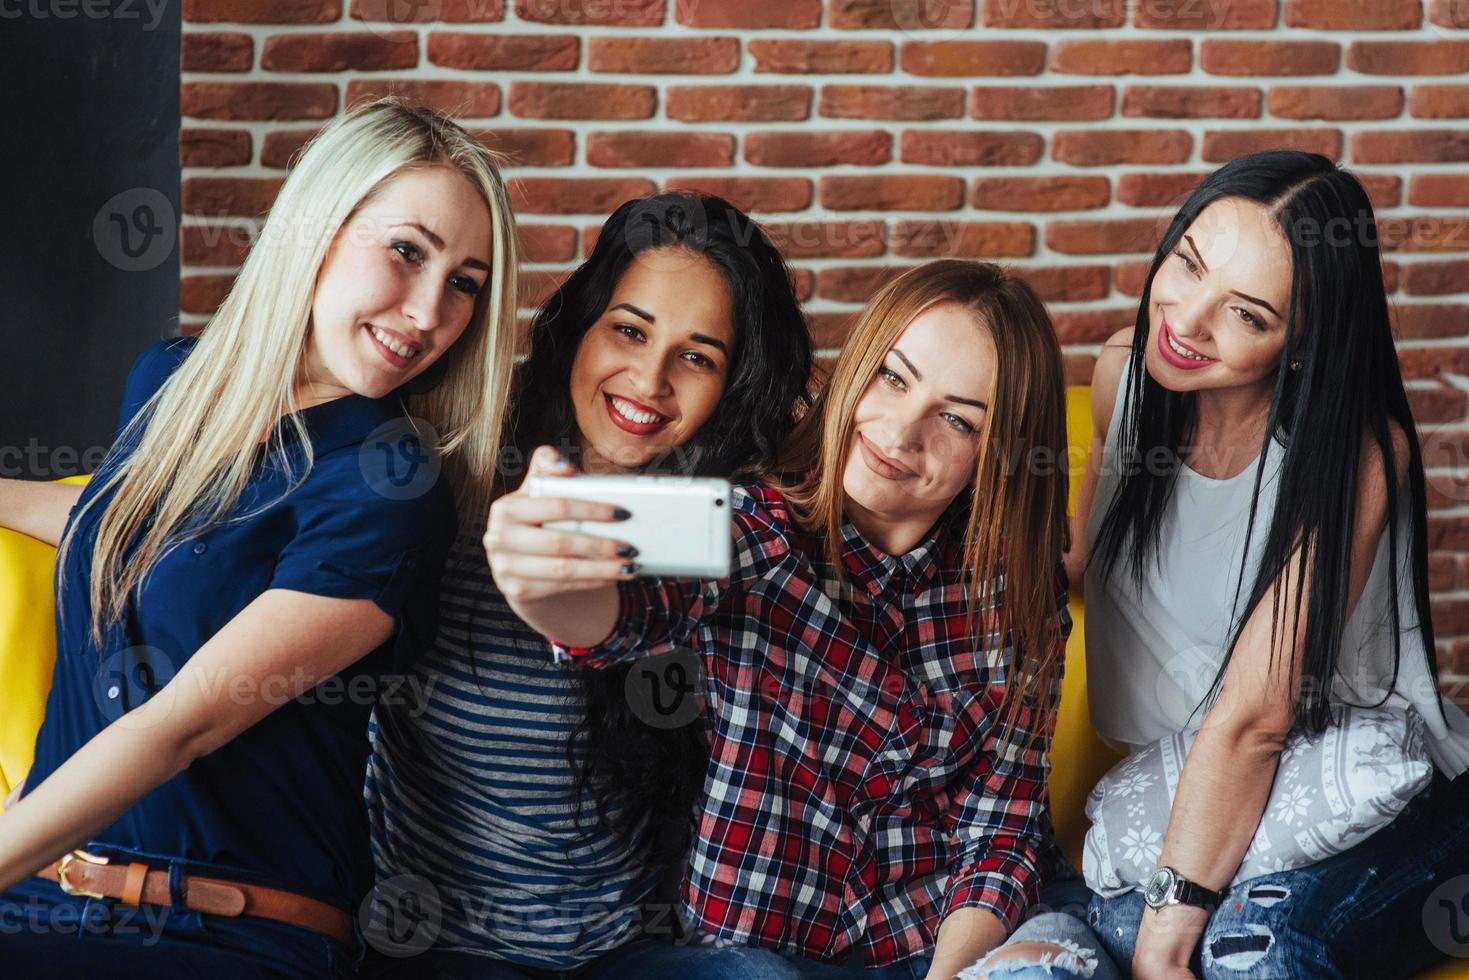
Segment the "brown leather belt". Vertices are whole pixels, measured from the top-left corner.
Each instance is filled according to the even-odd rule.
[[[352,917],[337,907],[292,892],[236,882],[184,874],[182,882],[186,910],[233,917],[247,915],[289,923],[322,932],[350,947],[355,945]],[[115,899],[127,905],[172,906],[168,871],[152,869],[145,863],[111,864],[108,858],[76,850],[38,872],[38,876],[58,884],[67,895]]]

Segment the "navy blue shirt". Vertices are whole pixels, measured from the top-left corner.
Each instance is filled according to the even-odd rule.
[[[160,559],[124,618],[99,650],[90,637],[90,557],[101,513],[100,504],[82,516],[65,567],[58,570],[57,656],[53,681],[26,788],[31,791],[100,730],[160,689],[207,640],[267,589],[281,588],[331,597],[370,599],[398,622],[394,637],[379,649],[294,700],[285,700],[263,720],[142,798],[88,847],[104,853],[116,849],[191,862],[193,871],[284,888],[352,909],[372,887],[373,869],[362,793],[368,749],[367,724],[377,690],[387,691],[413,649],[431,636],[439,579],[454,532],[454,498],[435,467],[427,486],[406,486],[401,468],[380,463],[385,432],[401,431],[405,410],[400,399],[350,395],[301,411],[315,454],[310,476],[280,501],[289,479],[279,457],[259,463],[233,520],[187,540]],[[137,360],[128,379],[119,431],[195,347],[191,339],[155,343]],[[129,447],[119,445],[84,492],[80,503],[90,500]],[[221,683],[217,698],[272,696],[270,687],[235,691]],[[285,451],[300,454],[303,448],[292,440]],[[80,502],[67,525],[78,521]]]

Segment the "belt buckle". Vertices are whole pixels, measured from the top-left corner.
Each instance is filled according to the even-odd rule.
[[[69,865],[77,859],[92,864],[104,865],[109,863],[109,859],[79,849],[67,853],[58,861],[56,868],[58,884],[65,894],[76,897],[86,897],[98,899],[103,899],[107,897],[100,893],[83,889],[70,883],[67,876]]]

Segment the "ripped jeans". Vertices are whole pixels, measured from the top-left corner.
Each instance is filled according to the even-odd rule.
[[[1211,916],[1190,966],[1200,980],[1319,980],[1362,977],[1377,980],[1413,976],[1448,956],[1469,957],[1469,773],[1451,782],[1435,771],[1434,779],[1390,824],[1350,850],[1302,868],[1260,876],[1228,889],[1221,907]],[[1040,902],[1050,909],[1027,919],[1003,945],[960,975],[967,980],[1114,980],[1128,975],[1144,907],[1139,889],[1108,899],[1090,892],[1072,868],[1047,885]],[[1048,942],[1059,947],[1045,964],[1006,960],[1006,947],[1025,941]]]

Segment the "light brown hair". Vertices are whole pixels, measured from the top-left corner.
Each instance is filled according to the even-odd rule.
[[[841,575],[841,528],[846,501],[842,478],[853,437],[853,414],[887,354],[913,319],[937,302],[956,303],[973,313],[975,326],[992,337],[997,359],[983,423],[963,546],[970,577],[970,625],[982,652],[997,653],[1009,641],[1015,653],[1014,669],[1007,670],[1005,721],[1013,724],[1027,705],[1043,704],[1061,668],[1058,567],[1068,540],[1064,374],[1058,340],[1046,309],[1030,286],[994,264],[942,259],[910,270],[877,292],[862,311],[824,389],[791,436],[782,455],[781,477],[773,479],[799,526],[825,535],[832,564]],[[1048,727],[1053,719],[1043,716],[1033,730]]]

